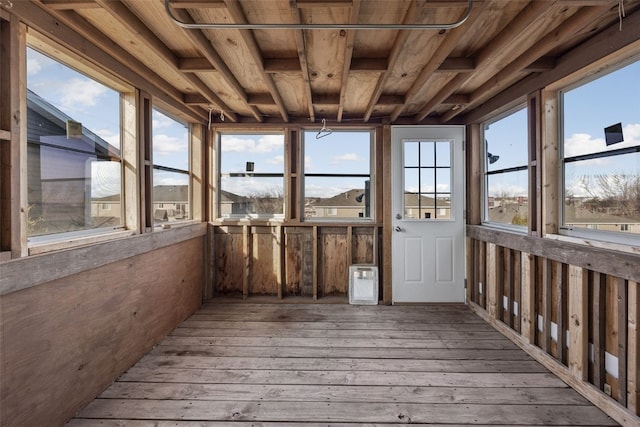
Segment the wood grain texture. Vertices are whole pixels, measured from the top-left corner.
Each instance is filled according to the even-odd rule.
[[[79,427],[94,424],[113,426],[118,422],[133,426],[184,426],[251,425],[323,426],[420,424],[477,425],[617,425],[613,421],[520,350],[511,345],[500,350],[491,349],[508,343],[484,322],[469,321],[474,317],[464,305],[380,306],[286,304],[234,304],[223,301],[207,304],[122,376],[99,397],[82,410],[69,425]],[[437,316],[446,319],[446,323],[431,323]]]
[[[201,302],[203,275],[203,238],[197,238],[73,275],[31,288],[2,296],[2,357],[4,370],[1,383],[2,407],[0,424],[8,426],[28,426],[61,425],[81,407],[85,405],[155,345],[163,337],[198,308]],[[176,253],[180,254],[180,262],[174,262]]]

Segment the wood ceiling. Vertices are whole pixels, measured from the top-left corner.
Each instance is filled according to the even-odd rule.
[[[184,29],[169,18],[163,0],[37,0],[32,3],[63,23],[165,92],[172,100],[186,104],[186,108],[199,117],[207,117],[211,107],[218,122],[222,110],[227,122],[256,123],[318,122],[323,119],[332,122],[379,123],[452,123],[463,119],[464,115],[532,73],[545,72],[553,68],[560,57],[606,27],[618,25],[620,1],[616,0],[474,0],[465,23],[453,29],[266,29],[262,28]],[[204,1],[170,0],[169,5],[174,16],[185,23],[270,24],[452,24],[467,15],[468,0],[214,0]],[[625,0],[624,5],[627,14],[638,8],[639,1]]]

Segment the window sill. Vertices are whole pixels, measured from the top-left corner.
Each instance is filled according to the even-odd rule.
[[[108,231],[103,230],[98,232],[68,233],[45,236],[40,236],[30,239],[29,246],[29,255],[35,255],[53,251],[66,249],[113,240],[134,235],[136,231],[120,229],[122,230]]]
[[[623,242],[615,242],[603,240],[599,240],[591,236],[580,237],[561,234],[549,234],[544,237],[547,239],[570,243],[585,245],[591,247],[628,253],[637,255],[640,254],[640,246],[637,242],[638,236],[627,236],[631,239],[636,239],[635,244]]]

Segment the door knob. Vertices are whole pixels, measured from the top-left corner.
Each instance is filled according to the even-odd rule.
[[[396,232],[401,232],[402,230],[403,229],[399,226],[396,226],[395,229]]]

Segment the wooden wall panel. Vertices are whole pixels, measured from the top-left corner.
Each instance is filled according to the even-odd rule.
[[[40,285],[2,296],[2,358],[5,370],[1,383],[2,407],[0,424],[4,426],[30,426],[63,425],[76,411],[89,402],[200,306],[202,292],[204,257],[204,236]]]
[[[375,264],[376,262],[374,258],[374,232],[373,228],[359,228],[353,227],[352,246],[352,258],[351,263],[356,264]]]
[[[347,237],[346,228],[330,227],[320,229],[319,237],[320,243],[320,265],[319,290],[320,296],[337,295],[347,295],[348,289],[347,277],[349,264],[347,258]]]
[[[277,272],[279,268],[279,261],[277,252],[278,248],[278,240],[275,227],[252,227],[251,275],[251,279],[249,283],[249,295],[278,295],[278,283]]]
[[[243,287],[243,276],[245,269],[244,264],[242,227],[217,227],[215,231],[214,242],[214,267],[215,285],[214,289],[216,294],[238,294],[242,293]]]

